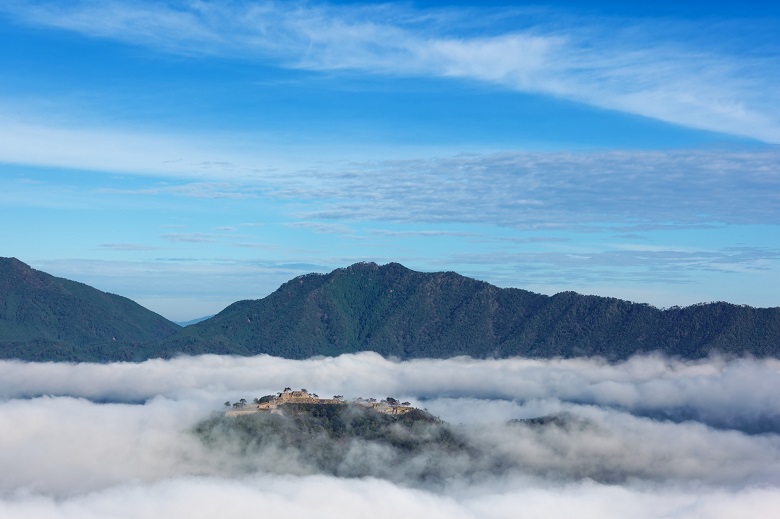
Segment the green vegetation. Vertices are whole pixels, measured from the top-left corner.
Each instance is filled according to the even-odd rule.
[[[283,407],[283,413],[253,413],[232,417],[216,416],[197,425],[194,431],[204,444],[215,451],[239,455],[248,468],[254,463],[268,463],[266,470],[283,473],[324,473],[347,477],[361,477],[368,476],[391,477],[389,473],[425,480],[438,477],[436,459],[446,460],[456,456],[469,455],[472,450],[465,438],[456,433],[447,425],[425,412],[416,410],[397,416],[386,415],[355,404],[334,405],[320,404],[288,404]],[[399,465],[407,468],[402,471],[398,470]]]
[[[216,416],[195,426],[193,432],[206,448],[207,452],[226,469],[247,473],[262,472],[281,474],[324,474],[342,477],[367,477],[380,478],[411,486],[441,486],[454,479],[475,481],[502,477],[511,472],[532,473],[542,477],[588,479],[614,484],[645,473],[645,465],[626,467],[611,463],[611,451],[601,452],[601,446],[595,448],[596,464],[590,456],[585,456],[582,463],[571,464],[570,444],[594,434],[602,441],[610,436],[609,431],[586,419],[566,414],[511,421],[505,424],[477,425],[451,425],[420,411],[394,416],[378,413],[356,404],[334,405],[303,405],[284,406],[283,414],[263,413],[242,414],[234,417]]]
[[[612,298],[585,296],[566,291],[550,297],[518,289],[503,289],[450,272],[436,273],[417,273],[395,263],[382,266],[365,262],[324,275],[311,274],[295,278],[264,299],[236,302],[209,320],[187,327],[163,342],[157,354],[197,353],[225,353],[247,355],[265,353],[292,359],[370,350],[399,358],[445,358],[465,354],[476,358],[517,356],[540,357],[602,356],[610,360],[624,359],[638,352],[658,351],[683,358],[702,358],[714,350],[724,354],[766,356],[780,356],[780,308],[760,309],[723,303],[713,303],[665,310]]]
[[[729,355],[780,356],[780,308],[754,308],[719,302],[665,310],[612,298],[585,296],[570,292],[547,296],[518,289],[504,289],[450,272],[428,273],[414,272],[398,264],[360,263],[325,275],[311,274],[292,279],[266,298],[236,302],[212,318],[181,328],[127,299],[33,270],[16,259],[1,259],[0,264],[0,357],[45,361],[95,361],[138,360],[187,354],[271,355],[296,359],[368,351],[399,358],[445,358],[465,354],[476,358],[600,356],[617,361],[638,353],[656,351],[685,358],[702,358],[714,351]]]
[[[138,350],[138,345],[160,340],[176,332],[180,327],[124,297],[102,292],[87,285],[56,277],[33,269],[14,258],[0,258],[0,357],[40,361],[80,361],[141,360],[147,357],[146,352]]]

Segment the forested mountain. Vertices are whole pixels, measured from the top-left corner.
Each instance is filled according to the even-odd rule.
[[[325,274],[308,274],[291,280],[263,299],[236,302],[210,319],[182,328],[128,299],[32,269],[16,259],[2,258],[0,262],[0,357],[30,360],[85,361],[145,360],[149,358],[208,353],[250,355],[262,353],[296,359],[369,350],[401,359],[466,355],[480,358],[517,356],[540,357],[602,356],[610,360],[624,359],[637,352],[657,351],[686,358],[701,358],[714,350],[726,354],[780,357],[780,308],[759,308],[717,302],[664,310],[616,299],[563,292],[550,297],[518,289],[504,289],[451,272],[419,273],[397,264],[360,263]]]
[[[53,276],[34,269],[14,258],[0,258],[0,357],[47,361],[79,361],[140,360],[138,345],[160,340],[176,332],[180,327],[157,314],[124,297],[103,292],[84,284]]]
[[[236,302],[212,318],[180,330],[148,352],[149,356],[183,353],[225,353],[247,355],[263,353],[290,358],[303,358],[369,350],[403,359],[428,357],[443,358],[461,355],[480,357],[530,356],[539,357],[599,355],[611,360],[624,359],[637,352],[658,351],[687,358],[700,358],[715,350],[726,354],[766,356],[780,356],[780,308],[760,309],[721,302],[665,310],[612,298],[579,295],[570,291],[548,296],[517,289],[504,289],[451,272],[419,273],[395,263],[379,266],[373,263],[360,263],[325,274],[311,274],[292,279],[266,298]]]

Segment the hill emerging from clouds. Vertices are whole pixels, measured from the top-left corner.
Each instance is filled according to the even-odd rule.
[[[0,258],[0,357],[42,361],[82,361],[137,360],[138,345],[163,339],[178,330],[179,326],[127,298],[103,292],[84,284],[53,276],[34,269],[14,258]]]
[[[400,358],[442,358],[465,355],[481,358],[518,356],[539,357],[602,356],[611,360],[624,359],[638,352],[658,351],[686,358],[702,358],[714,351],[735,355],[778,356],[780,352],[780,308],[760,309],[723,303],[715,303],[663,310],[617,299],[562,292],[551,297],[513,288],[504,289],[451,272],[425,273],[412,271],[395,262],[382,266],[371,263],[360,263],[328,273],[303,275],[286,283],[266,298],[235,302],[214,317],[183,329],[148,351],[147,356],[211,353],[253,355],[262,353],[296,359],[369,350]]]

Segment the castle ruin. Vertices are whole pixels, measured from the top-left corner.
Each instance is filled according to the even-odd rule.
[[[290,404],[305,405],[345,405],[350,404],[362,406],[384,414],[393,415],[404,414],[414,409],[409,402],[400,403],[393,398],[378,401],[374,398],[358,398],[351,401],[345,401],[341,395],[336,395],[332,398],[319,398],[318,394],[310,393],[305,389],[293,390],[288,387],[275,395],[268,395],[256,400],[253,404],[242,406],[226,411],[226,416],[236,416],[261,412],[282,413],[283,407]]]

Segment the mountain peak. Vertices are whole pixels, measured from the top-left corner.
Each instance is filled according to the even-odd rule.
[[[8,290],[17,285],[23,284],[31,288],[41,289],[48,288],[51,284],[47,278],[47,274],[36,270],[14,257],[2,257],[0,260],[0,285],[4,290]]]
[[[359,271],[372,271],[377,270],[381,267],[377,263],[373,262],[358,262],[346,267],[345,271],[346,270]]]
[[[777,350],[775,344],[780,335],[780,309],[722,308],[709,304],[675,313],[621,300],[568,292],[552,297],[519,289],[504,289],[452,272],[417,272],[397,263],[360,262],[325,274],[298,277],[264,299],[237,302],[206,321],[187,327],[165,342],[166,355],[214,352],[250,355],[262,353],[289,358],[297,358],[367,351],[398,358],[443,358],[462,355],[477,357],[550,357],[601,356],[611,360],[627,358],[639,352],[659,351],[688,358],[705,357],[714,349],[726,354],[766,354]]]
[[[30,266],[25,263],[14,257],[0,257],[0,268],[8,269],[12,269],[16,271],[33,270]]]
[[[391,272],[395,271],[414,272],[398,262],[392,262],[382,265],[380,265],[373,261],[369,262],[356,262],[342,270],[350,271],[373,272]],[[338,271],[343,269],[337,269]]]
[[[177,331],[180,327],[125,297],[106,293],[82,283],[61,278],[34,269],[16,258],[0,258],[0,357],[30,360],[129,360],[135,357],[132,345],[162,339]]]
[[[419,273],[398,263],[361,262],[326,274],[310,274],[296,277],[265,298],[236,302],[211,318],[183,329],[127,299],[33,269],[15,258],[0,258],[0,356],[36,360],[141,360],[154,357],[206,353],[246,355],[268,354],[288,358],[306,358],[370,350],[394,358],[444,358],[462,355],[474,357],[559,357],[598,356],[611,360],[624,359],[638,353],[656,351],[691,359],[706,357],[714,350],[727,355],[779,356],[780,344],[780,308],[762,309],[720,304],[707,304],[664,310],[616,299],[565,292],[552,297],[519,289],[504,289],[452,272]]]

